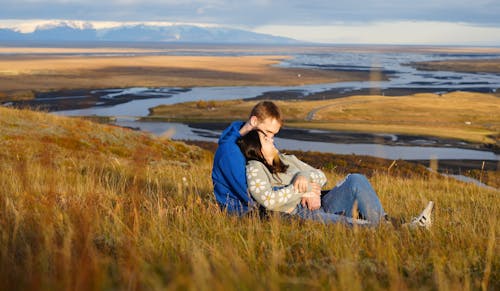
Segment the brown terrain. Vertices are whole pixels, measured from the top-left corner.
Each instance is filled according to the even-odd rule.
[[[342,72],[310,69],[282,68],[274,66],[285,56],[132,56],[76,56],[27,54],[12,56],[0,56],[0,99],[4,98],[28,99],[33,97],[33,91],[46,91],[68,89],[86,89],[128,87],[140,86],[158,87],[231,86],[260,85],[295,85],[349,81],[365,80],[370,78],[369,73],[351,72]]]

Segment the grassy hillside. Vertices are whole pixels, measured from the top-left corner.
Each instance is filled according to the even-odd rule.
[[[243,218],[230,217],[219,211],[213,200],[210,176],[212,153],[181,143],[158,139],[143,133],[30,111],[0,108],[0,289],[83,290],[123,289],[140,290],[189,289],[195,290],[232,289],[255,290],[298,289],[310,288],[330,290],[394,289],[447,290],[470,289],[498,290],[500,286],[500,248],[496,241],[500,232],[498,192],[431,175],[410,177],[394,176],[386,168],[370,177],[387,211],[397,217],[409,217],[419,212],[428,200],[436,201],[435,223],[431,231],[396,229],[383,225],[377,229],[362,229],[285,219],[273,216],[263,220],[254,215]],[[343,177],[327,168],[330,188]]]

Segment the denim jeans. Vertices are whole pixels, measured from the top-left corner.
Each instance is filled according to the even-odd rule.
[[[358,174],[349,174],[346,178],[326,194],[321,197],[321,208],[317,210],[312,211],[304,207],[300,204],[293,210],[291,214],[307,219],[322,221],[326,223],[335,223],[339,222],[351,225],[355,224],[360,225],[377,225],[385,214],[384,210],[376,193],[365,176]],[[357,202],[357,211],[356,215],[357,219],[353,218],[353,206]]]

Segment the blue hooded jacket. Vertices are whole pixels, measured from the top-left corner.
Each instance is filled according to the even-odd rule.
[[[231,214],[235,214],[242,215],[248,212],[255,204],[255,203],[249,195],[247,191],[246,168],[246,160],[240,149],[236,143],[241,136],[239,131],[244,124],[241,120],[232,123],[229,127],[224,130],[219,139],[217,150],[215,154],[212,172],[212,178],[215,197],[220,207],[227,210]]]

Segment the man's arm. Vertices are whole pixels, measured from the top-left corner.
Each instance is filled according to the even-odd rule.
[[[222,173],[229,186],[236,191],[235,196],[236,194],[241,201],[246,201],[249,205],[253,205],[253,201],[247,193],[247,183],[245,171],[245,165],[246,161],[242,158],[241,153],[236,153],[234,154],[228,154],[222,157],[221,158],[220,162],[225,164],[224,169]]]
[[[253,126],[251,120],[249,120],[240,128],[239,132],[242,137],[252,130],[255,129],[255,126]]]

